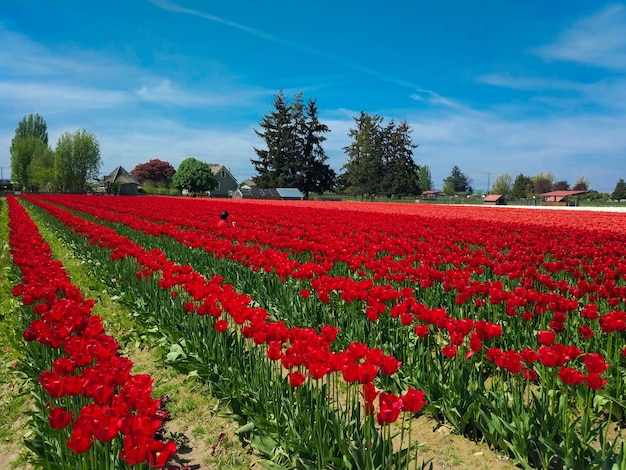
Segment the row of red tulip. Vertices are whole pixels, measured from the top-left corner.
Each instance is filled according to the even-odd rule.
[[[31,307],[34,317],[24,335],[25,341],[36,342],[49,349],[52,362],[47,370],[42,370],[37,379],[49,397],[49,424],[52,429],[71,429],[66,445],[74,454],[88,453],[96,440],[102,443],[109,443],[117,439],[123,442],[119,457],[130,465],[146,463],[155,468],[163,468],[176,451],[176,443],[157,439],[155,435],[169,415],[164,409],[165,400],[152,398],[152,379],[149,375],[131,373],[132,362],[118,353],[118,344],[113,337],[105,334],[101,318],[91,313],[94,301],[83,297],[79,289],[73,285],[61,263],[53,259],[49,247],[41,237],[36,226],[28,214],[13,196],[7,198],[10,220],[10,249],[14,264],[22,271],[22,281],[13,288],[13,294],[21,298],[24,305]],[[80,407],[86,398],[91,403]]]
[[[352,342],[345,350],[333,351],[333,344],[340,329],[327,325],[321,325],[318,332],[312,327],[287,327],[283,321],[271,321],[268,314],[263,308],[252,306],[250,296],[236,292],[232,285],[224,284],[219,274],[207,279],[188,265],[180,265],[169,260],[166,254],[159,250],[148,251],[127,238],[117,234],[113,229],[96,224],[36,198],[28,198],[91,243],[112,250],[110,260],[133,258],[139,263],[137,277],[157,276],[159,288],[170,290],[172,296],[178,296],[178,286],[190,297],[183,305],[186,312],[212,316],[214,328],[222,333],[232,326],[238,326],[243,337],[251,339],[255,345],[267,345],[267,357],[271,360],[280,362],[289,372],[288,377],[291,386],[301,386],[307,378],[300,370],[305,370],[311,379],[317,380],[338,372],[348,384],[357,382],[368,387],[367,397],[376,398],[372,383],[379,374],[394,375],[402,363],[378,348],[371,348],[361,342]],[[389,424],[388,403],[402,404],[401,411],[417,413],[426,403],[424,393],[409,387],[405,393],[392,398],[392,393],[380,394],[376,416],[380,424]],[[366,409],[375,412],[374,402],[367,402]]]
[[[444,292],[455,291],[455,305],[464,306],[470,299],[475,308],[502,305],[508,317],[520,316],[525,322],[550,316],[545,327],[556,334],[566,333],[565,322],[573,317],[581,339],[588,340],[598,333],[607,334],[626,331],[626,311],[605,309],[604,305],[616,307],[625,303],[626,249],[613,231],[624,225],[615,223],[592,239],[580,230],[542,227],[540,234],[534,226],[513,224],[514,218],[489,226],[488,231],[496,234],[479,245],[475,229],[470,233],[462,232],[458,220],[450,217],[443,226],[429,227],[420,220],[419,230],[412,219],[403,220],[403,232],[393,227],[372,231],[373,220],[360,213],[341,212],[344,217],[336,223],[326,217],[320,222],[319,210],[302,215],[303,208],[298,206],[298,215],[288,211],[294,207],[285,206],[278,219],[276,210],[261,213],[258,205],[236,205],[237,209],[248,216],[234,229],[207,225],[206,218],[198,219],[197,214],[207,211],[207,205],[189,199],[189,208],[182,209],[168,198],[115,201],[113,205],[110,198],[78,198],[70,196],[54,196],[53,200],[69,207],[90,212],[101,219],[120,222],[150,234],[170,236],[189,246],[199,246],[219,257],[227,256],[256,270],[275,271],[282,277],[308,278],[321,301],[326,304],[335,292],[346,302],[365,301],[365,314],[373,321],[386,311],[423,335],[428,324],[445,333],[450,342],[441,349],[446,356],[453,356],[465,341],[472,353],[482,349],[478,323],[465,319],[460,321],[450,317],[455,306],[444,309],[415,301],[415,289],[375,281],[419,282],[422,291],[437,283]],[[372,273],[368,279],[327,275],[337,261],[344,263],[360,274]],[[294,253],[308,253],[314,261],[301,262],[288,257]],[[585,382],[594,388],[602,387],[604,380],[591,375]],[[254,225],[259,218],[281,225],[275,228],[272,224]],[[526,370],[517,364],[508,366],[508,370]],[[365,235],[365,240],[356,240],[350,233]],[[522,213],[505,211],[498,213],[518,216]],[[451,232],[444,227],[451,228],[458,238],[450,240]],[[518,357],[519,351],[509,351],[509,357]],[[500,277],[482,276],[487,270]],[[531,379],[537,375],[529,371],[524,373]],[[149,210],[156,202],[160,211]],[[598,314],[599,303],[605,312]],[[550,345],[542,344],[544,353]],[[181,225],[193,227],[184,230]]]
[[[578,229],[558,211],[550,212],[551,224],[542,219],[524,220],[536,212],[477,208],[423,208],[409,216],[403,206],[368,206],[342,205],[342,209],[310,204],[273,204],[187,200],[164,198],[115,198],[56,196],[38,197],[113,223],[119,222],[150,235],[172,238],[189,247],[200,248],[220,258],[227,258],[255,271],[275,273],[287,286],[301,286],[300,297],[306,300],[314,291],[318,310],[361,310],[371,322],[394,320],[393,328],[405,326],[430,346],[434,345],[444,358],[456,358],[454,370],[461,375],[464,361],[471,370],[484,370],[486,360],[502,371],[502,379],[518,374],[529,382],[537,380],[547,399],[559,380],[561,393],[583,384],[585,398],[610,384],[605,394],[616,408],[623,409],[626,314],[626,249],[623,244],[624,216],[613,216],[612,225],[591,231],[584,227],[597,227],[595,214],[578,213]],[[345,380],[367,382],[377,372],[367,354],[356,368],[334,352],[307,369],[311,377],[322,377],[327,371],[340,370]],[[287,369],[301,364],[284,343],[270,340],[263,329],[252,331],[245,327],[241,331],[258,344],[266,343],[269,357],[281,360]],[[395,415],[394,399],[378,393],[369,384],[363,392],[370,412],[376,395],[379,401],[378,422],[385,423]],[[187,310],[222,318],[218,302],[203,302],[201,297],[186,304]],[[225,204],[237,219],[236,227],[218,228],[215,215]],[[189,275],[188,271],[161,279],[162,288],[180,285]],[[227,328],[230,323],[220,318],[214,327]],[[294,373],[292,384],[297,387],[304,378]],[[149,267],[139,271],[139,276],[154,274]],[[383,213],[390,207],[396,211],[392,214]],[[468,223],[480,219],[480,225]]]

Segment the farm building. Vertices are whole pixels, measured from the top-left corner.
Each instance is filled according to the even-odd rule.
[[[130,195],[138,195],[139,181],[122,167],[118,166],[117,168],[103,179],[105,191],[109,194]]]
[[[506,200],[503,195],[495,194],[490,194],[486,196],[485,196],[482,202],[486,205],[504,205],[506,204]]]
[[[539,194],[539,196],[543,198],[542,205],[547,206],[578,206],[578,196],[587,192],[584,190],[558,190]]]
[[[439,190],[426,190],[421,193],[421,197],[424,199],[434,199],[443,195],[443,192]]]
[[[233,195],[233,198],[240,199],[262,199],[285,200],[300,200],[304,199],[303,194],[296,188],[259,188],[255,187],[247,188],[242,187],[236,190]]]
[[[211,197],[232,197],[239,186],[236,179],[225,166],[218,164],[208,164],[208,165],[216,179],[218,183],[217,188],[209,192]]]

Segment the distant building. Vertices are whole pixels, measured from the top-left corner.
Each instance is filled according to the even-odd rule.
[[[256,188],[258,187],[247,188],[241,187],[235,191],[232,198],[241,199],[258,199],[281,200],[304,200],[304,195],[296,188]]]
[[[586,190],[558,190],[540,194],[538,195],[543,198],[542,205],[547,206],[578,206],[578,197],[582,194],[586,193]]]
[[[104,188],[107,194],[132,195],[138,195],[139,181],[122,167],[118,166],[115,170],[108,175],[104,177]]]
[[[482,202],[486,205],[504,205],[506,204],[506,200],[503,195],[495,194],[490,194],[486,196],[485,196]]]
[[[232,197],[238,188],[238,184],[236,179],[225,166],[218,164],[208,164],[218,183],[217,188],[209,192],[211,197]]]
[[[421,197],[425,199],[434,199],[443,195],[443,192],[439,190],[426,190],[421,193]]]
[[[244,181],[243,181],[240,186],[242,188],[248,189],[253,188],[257,186],[253,179],[248,179]]]

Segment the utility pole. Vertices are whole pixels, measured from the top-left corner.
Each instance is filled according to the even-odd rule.
[[[489,172],[487,173],[488,177],[487,194],[489,193],[490,185],[490,179],[491,173]]]

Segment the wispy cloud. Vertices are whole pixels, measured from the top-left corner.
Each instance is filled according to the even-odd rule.
[[[222,89],[218,91],[208,91],[206,90],[192,91],[187,90],[178,85],[173,83],[168,79],[160,79],[159,81],[151,80],[149,84],[142,85],[135,93],[138,99],[145,101],[167,106],[172,106],[184,108],[197,108],[210,106],[219,107],[229,107],[250,106],[260,98],[268,96],[271,92],[267,90],[251,87]]]
[[[380,80],[412,91],[411,99],[426,98],[430,104],[444,106],[454,106],[453,102],[432,91],[424,89],[417,85],[380,71],[359,64],[343,57],[339,57],[311,47],[282,38],[248,26],[197,10],[186,8],[168,0],[148,0],[155,5],[165,10],[199,17],[209,21],[216,22],[239,30],[252,35],[297,51],[305,52],[356,72],[362,73]]]
[[[611,78],[605,78],[596,82],[584,83],[574,81],[540,77],[516,77],[511,75],[495,74],[489,74],[477,78],[477,82],[494,86],[537,93],[535,99],[547,102],[554,106],[569,110],[574,102],[578,107],[599,106],[606,111],[611,110],[618,110],[623,111],[626,107],[626,78],[617,77]],[[552,93],[550,97],[541,93]],[[562,95],[557,99],[554,94]],[[575,101],[572,100],[572,96],[576,97]]]
[[[70,109],[77,110],[111,108],[126,104],[132,99],[130,95],[120,91],[74,86],[69,84],[25,83],[13,81],[1,81],[0,86],[0,98],[7,107],[13,108],[17,107],[30,109],[35,108],[40,109],[40,113],[51,113],[64,112]]]
[[[568,61],[614,70],[626,71],[626,12],[626,6],[622,4],[612,4],[592,16],[580,20],[571,27],[561,33],[553,44],[538,48],[534,52],[546,59]]]
[[[66,45],[62,47],[47,46],[34,42],[28,37],[6,29],[0,22],[0,68],[5,78],[11,77],[20,78],[26,77],[33,79],[44,77],[61,77],[73,79],[88,78],[92,80],[107,80],[113,77],[127,77],[136,73],[133,68],[124,64],[115,58],[109,57],[101,53]]]

